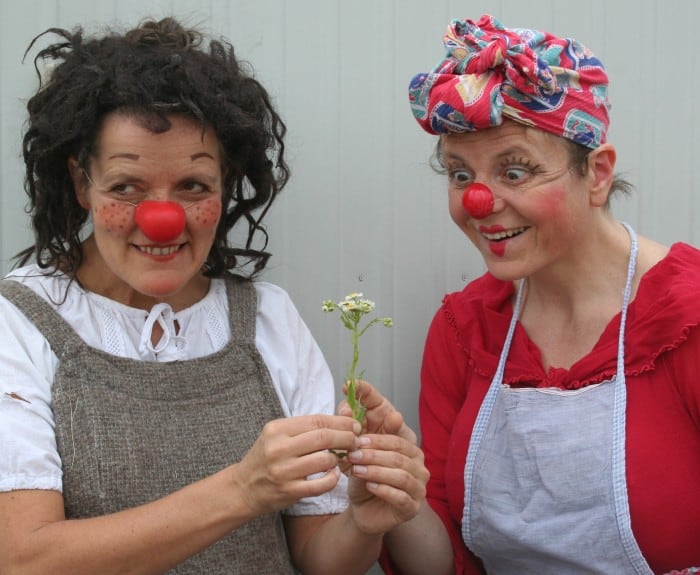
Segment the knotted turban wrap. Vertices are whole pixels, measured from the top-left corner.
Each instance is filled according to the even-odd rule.
[[[470,132],[500,125],[505,118],[561,136],[593,150],[606,141],[609,104],[607,96],[608,79],[602,63],[585,47],[575,40],[558,38],[548,33],[529,29],[507,29],[494,16],[484,15],[475,23],[471,20],[452,20],[443,39],[447,54],[432,72],[418,74],[410,81],[409,98],[414,116],[423,129],[432,134]]]

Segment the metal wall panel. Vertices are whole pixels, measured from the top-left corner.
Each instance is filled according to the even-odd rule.
[[[478,17],[486,3],[474,1],[422,0],[213,0],[27,1],[0,4],[0,272],[8,271],[11,256],[31,240],[23,215],[22,168],[19,156],[24,99],[37,87],[30,59],[22,65],[23,52],[31,38],[48,27],[81,24],[89,31],[111,22],[131,25],[143,17],[173,14],[233,41],[239,55],[253,64],[261,81],[270,89],[289,126],[288,148],[293,177],[268,220],[273,256],[265,278],[287,288],[319,342],[340,382],[349,358],[349,338],[337,319],[320,313],[321,300],[360,290],[377,302],[379,314],[394,316],[395,326],[390,332],[376,327],[362,341],[362,361],[367,377],[389,394],[416,428],[419,364],[427,326],[444,293],[457,289],[483,272],[482,260],[448,218],[443,181],[427,167],[434,141],[415,126],[407,103],[406,86],[413,73],[428,70],[443,55],[441,36],[450,17]],[[615,203],[614,210],[642,233],[663,242],[699,242],[700,184],[696,167],[700,118],[694,111],[700,87],[700,63],[694,45],[696,23],[700,20],[700,2],[680,0],[661,12],[661,0],[592,0],[585,2],[494,0],[486,8],[508,25],[537,27],[579,39],[604,60],[611,78],[612,118],[611,140],[618,148],[620,170],[638,187],[634,197]]]

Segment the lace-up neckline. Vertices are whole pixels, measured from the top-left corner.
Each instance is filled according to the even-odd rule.
[[[166,303],[157,303],[150,311],[143,327],[139,345],[139,352],[144,355],[151,353],[162,361],[175,360],[180,358],[187,343],[187,339],[179,334],[179,328],[172,307]],[[152,334],[156,324],[162,329],[162,335],[154,346]]]

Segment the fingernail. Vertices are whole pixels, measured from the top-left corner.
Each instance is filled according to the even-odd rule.
[[[362,456],[362,452],[360,451],[353,451],[348,453],[348,459],[352,461],[357,461],[361,460]]]
[[[370,445],[371,441],[370,437],[364,436],[360,436],[359,438],[358,436],[356,443],[360,446],[366,446]]]
[[[354,421],[353,426],[353,430],[356,435],[358,435],[361,433],[362,429],[362,427],[360,423],[356,421]]]
[[[366,487],[370,490],[375,490],[378,488],[378,484],[374,482],[366,482]]]
[[[353,468],[353,474],[358,475],[363,475],[367,473],[367,467],[362,465],[354,465]]]

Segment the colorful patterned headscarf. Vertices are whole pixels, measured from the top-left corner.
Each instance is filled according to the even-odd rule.
[[[608,79],[601,62],[586,48],[575,40],[558,38],[548,33],[529,29],[507,29],[494,16],[484,15],[475,23],[471,20],[452,20],[444,37],[447,54],[431,73],[417,74],[409,85],[409,98],[413,113],[420,125],[431,134],[475,131],[501,124],[504,117],[563,137],[593,149],[605,142],[609,121],[607,91]]]

